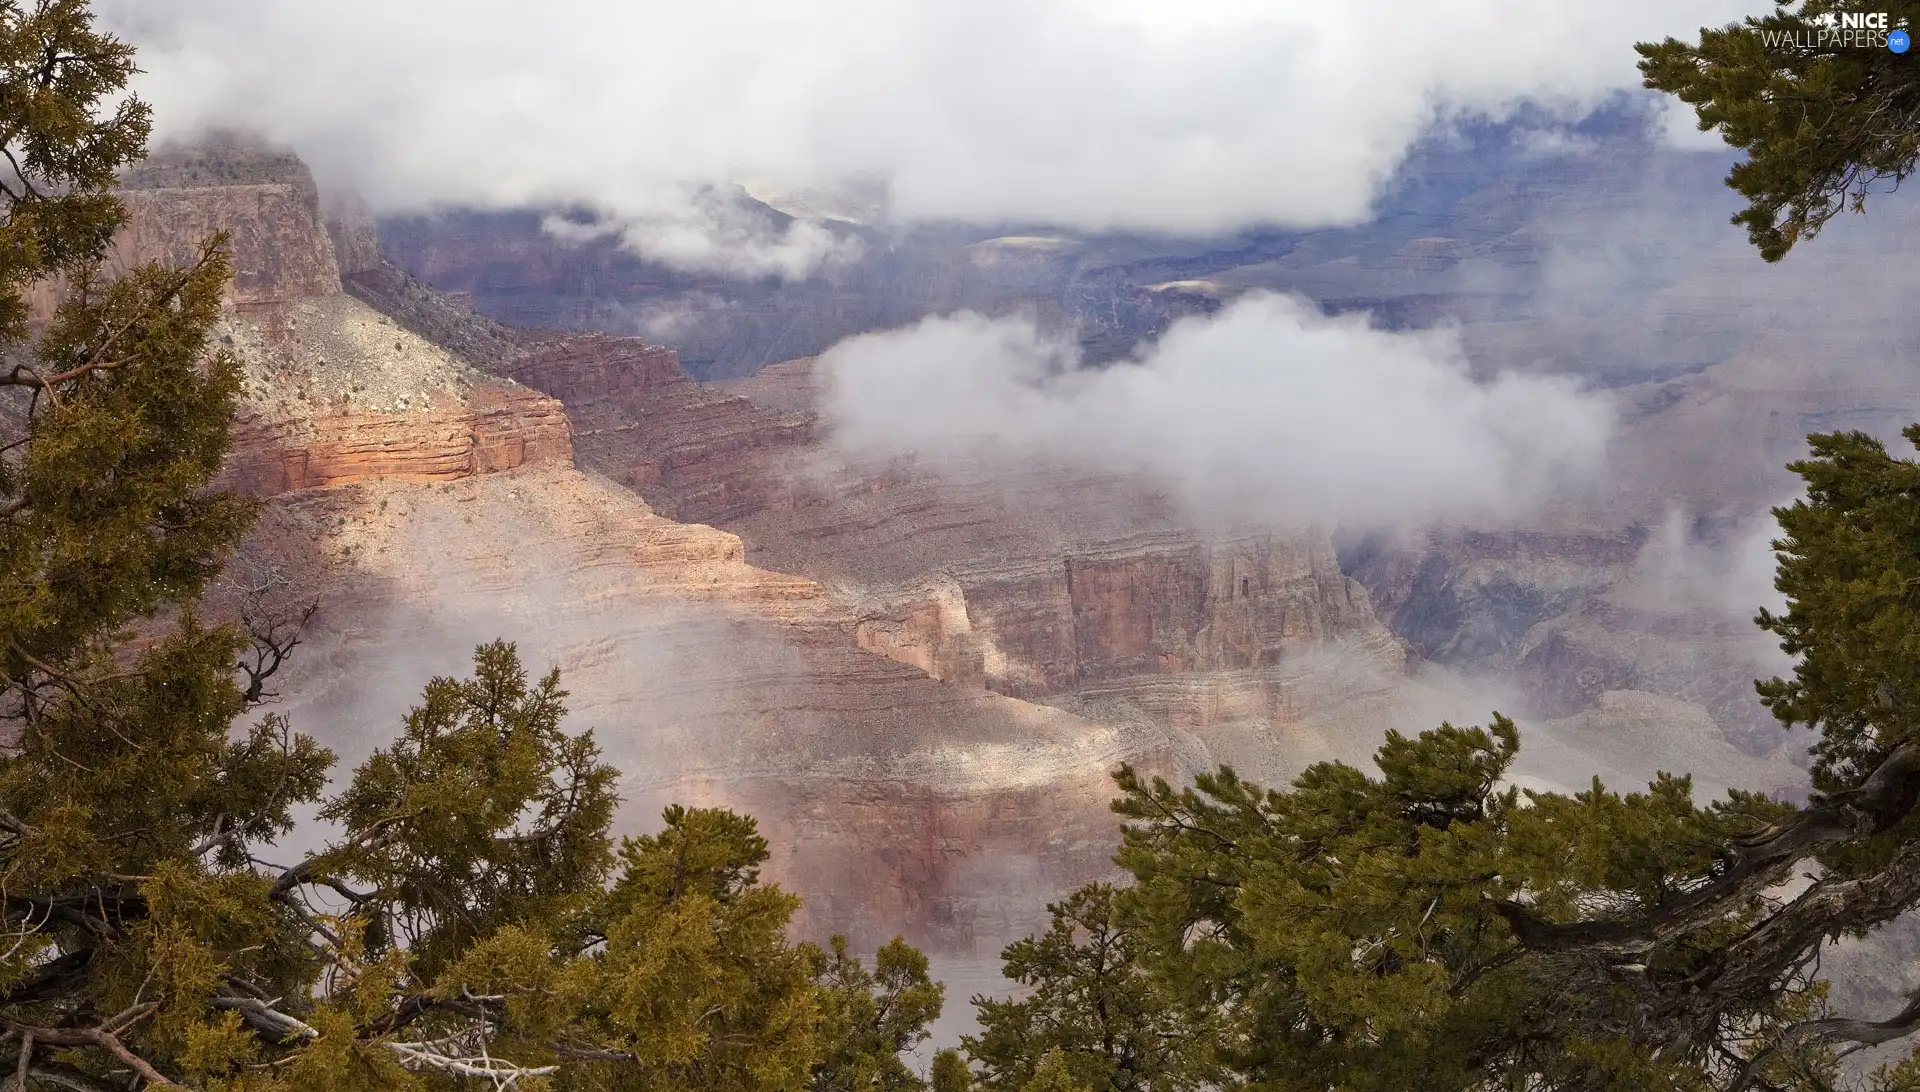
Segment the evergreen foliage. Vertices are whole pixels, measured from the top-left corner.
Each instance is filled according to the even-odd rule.
[[[1876,186],[1893,187],[1908,177],[1920,155],[1920,69],[1912,56],[1821,33],[1823,16],[1867,10],[1889,14],[1889,25],[1920,34],[1920,2],[1899,0],[1863,5],[1836,0],[1807,0],[1724,28],[1702,28],[1697,44],[1672,38],[1637,46],[1647,87],[1673,94],[1695,109],[1701,131],[1718,130],[1728,144],[1749,154],[1728,174],[1728,185],[1748,200],[1747,207],[1735,216],[1766,261],[1779,261],[1799,240],[1811,238],[1845,208],[1860,212]]]
[[[1762,683],[1761,697],[1783,722],[1820,726],[1815,773],[1817,788],[1831,793],[1858,783],[1884,760],[1892,748],[1920,731],[1920,605],[1913,593],[1920,579],[1920,466],[1891,456],[1880,441],[1859,432],[1811,437],[1811,457],[1790,466],[1806,481],[1807,498],[1774,511],[1781,527],[1777,588],[1788,596],[1788,610],[1781,616],[1762,610],[1757,623],[1781,638],[1781,649],[1801,659],[1793,677]],[[1919,424],[1904,431],[1909,442],[1920,445]]]
[[[943,1008],[944,986],[931,980],[927,957],[898,938],[878,950],[871,972],[849,952],[845,939],[835,936],[826,951],[813,950],[814,978],[824,987],[821,994],[823,1054],[816,1064],[808,1087],[814,1092],[916,1092],[927,1087],[906,1065],[902,1057],[920,1046],[928,1037],[927,1027]]]
[[[1045,934],[1015,943],[1005,951],[1004,975],[1030,990],[1021,1000],[974,999],[982,1033],[965,1040],[965,1050],[980,1065],[979,1088],[1019,1092],[1035,1080],[1058,1080],[1041,1072],[1048,1058],[1078,1087],[1147,1092],[1195,1086],[1219,1075],[1207,1066],[1200,1042],[1213,1030],[1193,1013],[1181,1013],[1178,995],[1141,966],[1147,940],[1119,914],[1113,886],[1095,883],[1048,907],[1053,925]]]
[[[183,785],[143,809],[116,804],[117,829],[136,830],[166,815],[205,816],[166,842],[139,835],[81,858],[52,855],[40,842],[97,782],[54,777],[31,793],[0,786],[19,829],[4,858],[14,877],[7,904],[16,942],[0,967],[0,1010],[35,1083],[106,1090],[134,1069],[151,1085],[224,1090],[427,1089],[467,1085],[643,1092],[690,1089],[741,1092],[802,1088],[915,1092],[926,1086],[899,1057],[922,1041],[942,1002],[923,955],[898,940],[882,948],[871,971],[836,937],[829,952],[787,938],[798,899],[758,879],[769,850],[750,819],[719,810],[667,808],[659,834],[609,842],[613,778],[588,733],[566,734],[557,675],[530,683],[510,644],[479,647],[471,679],[432,679],[395,745],[373,754],[338,792],[323,799],[328,755],[272,717],[233,748],[242,755],[198,778],[182,757],[109,734],[79,754],[152,789],[156,772]],[[284,831],[287,808],[317,802],[342,833],[325,849],[284,867],[268,865],[251,830]],[[232,679],[231,642],[208,642],[206,656],[164,674],[164,685]],[[177,734],[189,740],[220,735],[204,715]]]

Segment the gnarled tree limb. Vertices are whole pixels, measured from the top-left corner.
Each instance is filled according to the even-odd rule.
[[[1882,833],[1906,818],[1920,800],[1920,744],[1909,742],[1896,747],[1859,787],[1818,799],[1803,809],[1736,842],[1720,875],[1657,911],[1631,919],[1560,924],[1543,921],[1520,903],[1502,900],[1493,905],[1525,947],[1532,951],[1578,950],[1618,959],[1636,959],[1654,948],[1724,919],[1727,913],[1783,880],[1789,870],[1821,847]]]

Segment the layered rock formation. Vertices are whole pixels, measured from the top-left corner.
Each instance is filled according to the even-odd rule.
[[[568,423],[559,402],[523,389],[492,382],[473,385],[465,402],[415,414],[339,414],[302,421],[277,421],[252,415],[235,423],[235,454],[229,468],[229,481],[240,490],[264,497],[299,490],[378,480],[441,482],[546,463],[572,464]]]
[[[811,423],[806,416],[770,414],[740,399],[691,381],[681,371],[674,351],[633,339],[592,335],[565,338],[525,351],[504,368],[508,377],[567,402],[574,419],[581,463],[642,493],[676,520],[723,524],[774,504],[785,484],[776,464],[800,450]]]
[[[1353,716],[1352,748],[1365,753],[1383,725],[1407,665],[1402,647],[1374,617],[1364,588],[1343,576],[1330,543],[1320,532],[1254,529],[1201,533],[1188,528],[1167,500],[1115,476],[1043,466],[1009,480],[963,465],[924,466],[906,458],[880,467],[836,462],[816,441],[810,361],[781,364],[726,391],[696,383],[680,372],[672,352],[631,339],[586,336],[528,352],[507,373],[568,403],[579,463],[633,488],[672,518],[721,526],[740,535],[754,564],[819,580],[853,605],[857,644],[950,684],[1051,704],[1109,723],[1146,723],[1193,737],[1199,762],[1228,759],[1257,776],[1283,778],[1324,753],[1283,742],[1285,733],[1335,713]]]
[[[389,739],[430,674],[464,672],[473,645],[498,636],[516,640],[531,666],[563,668],[576,727],[591,727],[622,775],[621,833],[647,829],[666,801],[729,806],[756,814],[777,850],[768,873],[807,897],[806,932],[844,931],[867,947],[901,932],[938,951],[988,952],[1043,923],[1047,898],[1111,870],[1110,769],[1124,760],[1173,776],[1205,758],[1195,742],[1148,721],[1093,720],[974,687],[950,685],[909,664],[861,648],[861,613],[813,579],[751,566],[736,534],[662,517],[629,487],[574,467],[575,431],[560,400],[468,362],[344,291],[303,167],[262,150],[231,146],[160,157],[129,177],[134,215],[122,254],[180,258],[206,229],[229,230],[244,277],[215,334],[245,369],[244,401],[226,482],[271,499],[235,567],[238,582],[266,578],[294,603],[317,598],[321,612],[281,683],[281,710],[352,763]],[[606,343],[566,341],[514,359],[519,373],[602,404],[674,394],[676,406],[746,403],[689,385],[670,356],[606,358]],[[628,466],[630,481],[659,480],[700,459],[669,452],[651,467]],[[601,451],[605,441],[590,428],[578,432],[581,448]],[[350,276],[370,272],[361,253]]]
[[[967,466],[918,467],[909,459],[882,468],[828,467],[815,450],[808,361],[781,365],[737,386],[781,407],[774,409],[686,378],[671,349],[596,335],[529,352],[508,369],[514,379],[564,400],[575,418],[580,461],[642,492],[674,517],[736,529],[762,565],[825,579],[864,596],[863,642],[941,677],[1028,698],[1052,697],[1125,678],[1272,666],[1290,649],[1341,638],[1388,646],[1360,587],[1344,577],[1329,542],[1318,532],[1257,531],[1203,535],[1186,529],[1166,501],[1122,479],[1045,467],[1017,483],[970,478]]]

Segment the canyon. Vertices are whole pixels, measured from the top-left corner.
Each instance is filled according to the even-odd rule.
[[[134,181],[161,181],[140,193],[124,248],[136,260],[178,252],[171,225],[228,230],[236,268],[251,269],[215,335],[246,371],[245,398],[224,483],[267,500],[260,522],[234,566],[235,581],[269,579],[289,602],[318,601],[321,609],[284,682],[280,708],[353,764],[385,742],[429,675],[460,673],[474,645],[501,635],[517,642],[531,666],[562,669],[576,726],[593,729],[622,775],[622,831],[646,830],[664,802],[725,805],[755,814],[778,851],[771,872],[807,896],[805,929],[843,932],[868,947],[900,932],[941,951],[988,951],[1044,921],[1043,901],[1030,896],[1105,874],[1113,835],[1108,772],[1124,760],[1172,776],[1192,765],[1186,742],[1152,724],[1098,722],[975,687],[955,686],[860,646],[861,614],[813,580],[749,565],[737,535],[656,514],[641,494],[575,463],[576,434],[564,403],[434,345],[346,293],[312,187],[230,168],[231,149],[215,145],[160,153]],[[601,345],[533,347],[528,372],[564,366],[575,383],[629,386],[677,376],[677,366],[591,370]],[[261,185],[292,199],[262,200]]]
[[[268,500],[235,579],[271,572],[290,602],[319,601],[315,624],[285,680],[281,709],[353,763],[384,742],[429,675],[459,673],[476,643],[514,639],[531,665],[561,668],[576,728],[591,728],[622,775],[622,832],[646,831],[663,802],[718,804],[754,813],[775,848],[770,874],[806,898],[802,930],[871,946],[897,933],[952,957],[981,958],[1042,923],[1046,900],[1112,869],[1111,770],[1123,761],[1173,779],[1226,762],[1254,780],[1282,782],[1320,759],[1365,760],[1385,729],[1480,721],[1496,706],[1527,718],[1520,780],[1542,785],[1643,781],[1662,767],[1695,770],[1699,786],[1797,791],[1792,742],[1755,711],[1750,682],[1772,662],[1737,607],[1657,594],[1671,507],[1689,512],[1675,550],[1712,546],[1743,528],[1725,514],[1773,498],[1793,430],[1849,412],[1891,419],[1907,411],[1906,390],[1861,383],[1809,400],[1749,358],[1622,387],[1637,458],[1656,465],[1631,489],[1601,500],[1571,497],[1532,526],[1359,536],[1337,528],[1204,524],[1140,479],[1060,463],[1008,467],[912,454],[857,462],[836,451],[819,416],[824,375],[815,358],[704,360],[691,376],[679,349],[630,335],[511,327],[530,318],[480,289],[512,279],[532,308],[582,257],[480,216],[384,223],[350,201],[323,201],[297,159],[232,140],[162,151],[130,178],[127,256],[176,258],[206,229],[228,230],[239,276],[217,338],[244,363],[248,384],[225,483]],[[920,281],[918,301],[1032,309],[1068,323],[1099,285],[1137,309],[1095,340],[1203,313],[1234,289],[1220,262],[1266,267],[1331,244],[1270,238],[1221,255],[1132,255],[1128,280],[1090,276],[1084,251],[973,241],[951,282]],[[1771,423],[1749,454],[1779,459],[1732,492],[1705,462],[1689,494],[1668,467],[1676,437],[1732,428],[1758,413]],[[877,319],[828,309],[802,349]],[[1385,265],[1444,253],[1426,224]],[[485,278],[453,259],[404,265],[435,246],[441,255],[487,252]],[[1046,279],[1067,260],[1082,263],[1065,301]],[[1500,328],[1509,345],[1545,336],[1519,319]],[[545,324],[593,326],[556,304]]]
[[[1613,399],[1622,420],[1606,480],[1508,524],[1417,528],[1394,534],[1333,527],[1334,559],[1306,571],[1343,574],[1368,592],[1370,613],[1415,664],[1464,678],[1505,709],[1550,722],[1591,712],[1608,693],[1647,692],[1707,712],[1718,734],[1747,756],[1793,763],[1802,744],[1755,702],[1751,682],[1786,665],[1751,617],[1769,599],[1768,508],[1793,496],[1798,482],[1783,467],[1803,453],[1808,432],[1862,428],[1905,450],[1897,429],[1920,416],[1920,380],[1896,361],[1920,335],[1899,300],[1912,289],[1898,243],[1915,214],[1889,201],[1869,228],[1843,222],[1792,263],[1767,267],[1727,228],[1726,151],[1673,146],[1626,101],[1574,125],[1527,115],[1443,126],[1411,152],[1364,225],[1192,241],[998,228],[973,233],[862,220],[861,229],[888,235],[889,291],[912,298],[911,314],[1029,308],[1075,329],[1094,364],[1248,291],[1294,292],[1329,312],[1364,311],[1385,328],[1454,328],[1479,375],[1513,372],[1573,377]],[[846,468],[805,422],[818,402],[809,358],[765,365],[792,341],[767,341],[744,326],[803,310],[816,348],[831,343],[817,323],[860,324],[799,297],[865,285],[881,266],[828,273],[806,286],[698,284],[603,241],[577,246],[540,234],[538,216],[472,212],[382,221],[388,257],[411,274],[503,319],[656,334],[757,412],[680,381],[658,387],[660,398],[560,393],[583,428],[580,457],[679,515],[739,532],[756,562],[844,587],[869,606],[868,644],[941,675],[1056,704],[1113,684],[1188,725],[1218,723],[1207,710],[1154,698],[1269,646],[1258,621],[1229,622],[1173,604],[1220,603],[1209,558],[1237,556],[1231,539],[1201,543],[1164,499],[1081,470],[916,464]],[[1164,614],[1118,625],[1149,636],[1112,660],[1081,648],[1108,615],[1084,603],[1108,549],[1157,557],[1162,574],[1124,578]],[[1286,623],[1365,643],[1341,608],[1322,598],[1309,624],[1295,601]],[[701,317],[684,330],[640,318],[684,305]],[[950,282],[897,270],[966,269]],[[1151,656],[1172,674],[1142,670]]]
[[[1052,465],[1018,470],[902,457],[883,466],[848,465],[818,436],[816,361],[790,361],[714,389],[669,372],[664,353],[649,348],[653,376],[643,392],[567,386],[551,372],[521,376],[567,401],[577,422],[580,461],[647,493],[664,511],[738,532],[756,564],[815,577],[862,606],[861,645],[943,678],[1096,716],[1135,716],[1194,735],[1208,756],[1257,779],[1279,783],[1322,757],[1364,762],[1383,727],[1417,730],[1447,717],[1480,721],[1496,705],[1538,726],[1536,751],[1561,757],[1522,764],[1549,782],[1615,763],[1611,745],[1661,719],[1692,726],[1640,755],[1645,764],[1695,752],[1702,784],[1755,784],[1790,792],[1799,778],[1786,762],[1793,745],[1751,697],[1751,679],[1777,669],[1741,606],[1646,594],[1659,575],[1654,529],[1644,526],[1488,531],[1441,527],[1414,537],[1332,539],[1320,530],[1243,527],[1198,531],[1172,500],[1123,477]],[[1650,718],[1637,730],[1589,732],[1589,722],[1619,724],[1628,709]],[[618,340],[591,343],[617,355]],[[1635,779],[1656,767],[1628,765]]]

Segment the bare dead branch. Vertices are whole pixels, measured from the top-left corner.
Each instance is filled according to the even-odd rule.
[[[48,1028],[29,1025],[0,1016],[0,1020],[10,1029],[46,1045],[72,1047],[92,1047],[105,1050],[129,1067],[150,1085],[167,1088],[185,1087],[165,1077],[146,1060],[131,1050],[113,1033],[101,1027],[85,1028]]]
[[[308,1024],[275,1008],[280,1001],[227,995],[214,997],[210,1003],[214,1008],[236,1011],[247,1024],[265,1033],[277,1044],[293,1040],[310,1040],[320,1038],[320,1033]]]
[[[548,1076],[559,1071],[557,1066],[527,1067],[485,1055],[483,1035],[478,1044],[463,1043],[462,1036],[413,1042],[388,1041],[382,1044],[400,1056],[402,1064],[411,1069],[430,1068],[454,1075],[491,1081],[498,1090],[515,1088],[523,1078]]]

